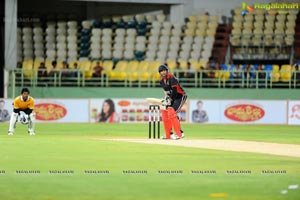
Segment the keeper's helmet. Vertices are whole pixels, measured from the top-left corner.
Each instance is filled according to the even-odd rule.
[[[164,70],[166,70],[168,73],[169,70],[167,66],[165,65],[160,65],[158,69],[158,71],[159,73]]]

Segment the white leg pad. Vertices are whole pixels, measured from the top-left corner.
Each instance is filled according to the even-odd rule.
[[[17,121],[18,115],[18,113],[15,113],[13,112],[10,119],[10,123],[9,130],[8,131],[12,133],[14,132],[15,126]]]
[[[35,124],[35,120],[36,120],[34,112],[33,114],[32,112],[29,116],[29,125],[28,123],[29,132],[34,134]]]

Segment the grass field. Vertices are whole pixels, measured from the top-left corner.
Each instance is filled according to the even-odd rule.
[[[14,136],[7,136],[8,124],[0,124],[0,200],[63,200],[68,199],[77,200],[106,199],[188,199],[229,199],[242,200],[253,199],[257,200],[276,199],[300,199],[300,189],[287,189],[291,185],[300,185],[300,162],[299,158],[249,153],[232,152],[153,144],[154,145],[103,140],[94,140],[94,138],[147,138],[147,124],[37,124],[36,136],[32,137],[27,134],[26,126],[18,125]],[[300,144],[300,126],[242,125],[183,125],[186,137],[190,139],[230,139],[271,142],[293,144]]]

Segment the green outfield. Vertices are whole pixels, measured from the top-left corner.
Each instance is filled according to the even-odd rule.
[[[122,142],[94,139],[109,138],[147,138],[147,124],[37,124],[35,137],[28,136],[25,125],[18,125],[14,136],[7,136],[8,124],[1,123],[0,128],[0,200],[63,200],[67,199],[78,200],[107,199],[153,199],[157,200],[172,199],[214,199],[255,200],[300,199],[300,159],[296,157],[277,156],[262,154],[234,152],[152,144],[146,144]],[[300,126],[246,125],[193,125],[183,124],[186,139],[229,139],[271,142],[300,145]]]

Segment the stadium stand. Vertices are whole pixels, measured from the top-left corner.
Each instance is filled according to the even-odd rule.
[[[69,62],[69,68],[73,68],[73,63],[77,62],[83,75],[78,82],[80,86],[85,86],[86,81],[94,81],[92,75],[94,62],[99,61],[105,68],[100,86],[112,86],[117,85],[147,87],[155,86],[155,81],[159,78],[155,68],[160,64],[167,63],[172,71],[177,60],[181,65],[181,72],[185,72],[187,62],[191,62],[196,71],[193,83],[195,87],[203,87],[211,85],[218,87],[226,87],[231,83],[238,84],[244,87],[249,87],[258,64],[263,64],[262,69],[265,74],[265,87],[286,87],[292,87],[294,68],[291,62],[294,56],[299,58],[300,54],[299,46],[299,16],[297,12],[272,14],[260,11],[245,14],[241,14],[241,7],[233,10],[233,24],[219,24],[219,16],[208,15],[208,13],[190,16],[185,19],[185,23],[172,23],[165,14],[142,14],[104,17],[100,19],[88,20],[71,20],[64,18],[46,21],[44,25],[39,24],[31,25],[22,25],[18,27],[17,34],[18,45],[17,49],[18,61],[23,62],[24,77],[28,78],[34,82],[37,75],[37,68],[41,62],[45,62],[47,69],[51,71],[51,62],[57,60],[59,70],[63,61]],[[242,66],[238,69],[243,75],[247,65],[252,65],[252,77],[242,76],[237,80],[233,80],[233,69],[236,64]],[[219,68],[214,66],[221,64]]]

